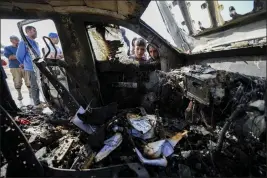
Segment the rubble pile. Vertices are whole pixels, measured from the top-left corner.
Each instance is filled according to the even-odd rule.
[[[51,115],[39,115],[38,118],[30,116],[23,119],[21,115],[16,120],[35,151],[36,156],[42,163],[52,167],[78,170],[100,168],[124,163],[139,162],[144,166],[152,177],[156,176],[195,177],[199,176],[203,177],[246,176],[265,177],[267,168],[266,131],[266,121],[264,95],[266,88],[266,81],[261,78],[251,77],[224,71],[217,71],[207,66],[195,66],[184,67],[167,73],[158,70],[153,74],[156,78],[154,88],[152,86],[149,95],[153,95],[154,99],[150,101],[154,108],[141,107],[118,110],[114,103],[91,112],[92,119],[82,107],[72,119],[65,118],[65,122],[51,122]],[[132,173],[127,176],[134,177]],[[154,109],[154,113],[149,112]]]

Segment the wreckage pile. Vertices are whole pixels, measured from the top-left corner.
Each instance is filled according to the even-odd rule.
[[[240,74],[223,71],[218,71],[206,66],[190,66],[166,73],[157,70],[153,75],[157,78],[155,87],[148,95],[154,96],[148,108],[142,107],[118,110],[114,104],[103,107],[106,112],[107,107],[112,107],[113,111],[102,114],[104,122],[98,121],[90,122],[93,118],[84,117],[85,110],[78,111],[75,117],[69,122],[67,118],[65,124],[50,122],[39,115],[39,119],[29,117],[23,121],[20,117],[16,119],[36,153],[37,158],[49,166],[53,167],[78,170],[105,167],[124,163],[139,162],[145,167],[151,176],[186,176],[190,177],[203,176],[211,177],[232,176],[248,176],[265,177],[267,168],[266,131],[266,123],[264,95],[266,88],[266,81],[261,78],[245,76]],[[134,173],[127,173],[123,176],[135,177]],[[154,110],[154,113],[146,112]]]

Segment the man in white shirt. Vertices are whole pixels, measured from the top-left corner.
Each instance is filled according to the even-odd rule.
[[[56,59],[60,59],[64,58],[62,50],[59,48],[57,44],[59,43],[59,41],[58,34],[56,33],[49,33],[48,37],[49,37],[56,48],[57,52],[57,54]],[[55,58],[55,50],[52,45],[53,44],[49,44],[50,49],[50,53],[48,54],[47,58],[53,58],[51,59]],[[45,55],[48,51],[48,48],[46,46],[45,51]]]
[[[65,60],[62,58],[64,58],[62,49],[58,46],[59,41],[59,37],[57,33],[50,32],[48,36],[51,40],[55,47],[57,52],[57,56],[55,56],[55,50],[52,44],[50,42],[49,45],[50,49],[50,53],[48,54],[47,58],[52,59],[56,59]],[[58,79],[60,79],[65,78],[65,77],[60,70],[60,68],[58,67],[52,67],[52,69],[56,74]],[[48,53],[48,49],[47,46],[44,50],[44,55]]]
[[[50,32],[48,36],[51,40],[55,47],[57,52],[57,54],[55,57],[55,50],[52,44],[49,41],[49,45],[50,51],[47,57],[49,59],[53,59],[64,60],[64,57],[62,49],[58,46],[59,41],[59,37],[57,33]],[[62,73],[62,69],[64,72],[64,69],[57,66],[55,66],[51,67],[52,70],[54,75],[56,75],[56,77],[68,90],[67,80],[66,76]],[[57,92],[53,85],[46,79],[45,80],[45,84],[46,82],[49,88],[50,94],[53,98],[58,98],[60,97]],[[46,46],[44,50],[44,55],[48,53],[48,49]]]

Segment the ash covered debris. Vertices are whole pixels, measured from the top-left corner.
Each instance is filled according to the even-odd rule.
[[[155,71],[151,76],[154,85],[148,85],[148,94],[143,96],[150,99],[141,107],[118,110],[116,104],[112,103],[104,107],[90,108],[85,110],[81,107],[75,116],[70,119],[63,115],[65,122],[58,122],[50,116],[42,114],[38,116],[31,116],[19,115],[16,120],[35,152],[36,157],[44,164],[51,167],[80,170],[101,168],[122,164],[136,163],[140,164],[143,170],[147,170],[150,176],[193,177],[218,177],[233,176],[242,177],[247,176],[266,177],[267,164],[266,135],[266,123],[264,95],[266,91],[266,79],[254,77],[212,69],[208,66],[200,66],[194,65],[171,71],[167,73],[160,71]],[[132,172],[123,172],[124,177],[135,177],[139,170]],[[0,166],[4,166],[7,162],[3,162]]]

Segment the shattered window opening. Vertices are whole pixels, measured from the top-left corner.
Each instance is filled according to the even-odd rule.
[[[142,20],[153,29],[163,38],[169,42],[169,43],[175,47],[177,47],[173,40],[173,39],[169,32],[168,27],[166,27],[164,23],[164,19],[163,19],[157,6],[156,1],[151,1],[143,14],[142,13],[141,20]],[[185,31],[187,27],[185,25]],[[152,19],[157,19],[155,20],[150,20]]]
[[[176,21],[176,22],[181,29],[188,35],[189,35],[189,31],[187,26],[185,22],[185,20],[182,14],[181,10],[179,6],[172,6],[172,3],[169,3],[169,7],[171,7],[171,10],[172,14],[174,17]]]
[[[206,5],[206,1],[188,1],[186,2],[190,3],[189,11],[193,22],[194,28],[199,31],[202,31],[204,27],[205,28],[210,28],[211,26],[211,24],[208,9],[206,8],[202,8],[203,3],[204,4]],[[200,21],[200,25],[199,23]]]
[[[33,22],[32,18],[24,20],[25,25],[22,26],[24,35],[27,36],[25,27],[32,26],[36,29],[37,35],[35,39],[39,50],[39,57],[44,58],[47,54],[47,63],[49,63],[49,60],[54,59],[62,61],[65,61],[64,57],[64,53],[61,45],[60,36],[58,35],[56,27],[54,21],[49,19],[39,20]],[[42,75],[38,68],[34,64],[33,67],[37,77],[37,81],[39,88],[41,92],[41,96],[42,100],[51,102],[56,105],[63,110],[66,108],[63,105],[62,99],[58,91],[44,75]],[[67,73],[63,67],[59,67],[56,63],[54,66],[47,65],[46,68],[67,90],[69,90],[68,81],[67,77],[68,77]],[[47,29],[41,25],[45,24],[50,27]],[[45,37],[50,38],[50,40],[46,39],[42,39]],[[48,46],[46,45],[45,41],[47,42]],[[53,47],[52,42],[56,48]],[[50,112],[49,110],[44,112]],[[57,56],[54,55],[57,53]],[[50,53],[49,51],[50,48]]]
[[[133,50],[132,42],[134,38],[139,38],[141,37],[128,29],[111,24],[112,25],[96,25],[92,25],[87,28],[89,36],[90,39],[93,47],[95,56],[97,61],[120,61],[129,60],[128,58],[134,54]],[[123,36],[122,31],[124,31],[124,35],[127,39],[128,41],[128,45]],[[146,51],[144,55],[147,60],[148,56],[148,55]]]
[[[254,1],[252,0],[248,0],[250,1],[218,1],[219,4],[223,6],[223,9],[221,10],[221,14],[224,20],[224,21],[228,21],[233,19],[237,17],[238,15],[242,15],[247,14],[252,12],[254,4]],[[234,8],[229,8],[232,7]],[[235,14],[234,12],[235,10]],[[232,14],[234,15],[231,15]]]

